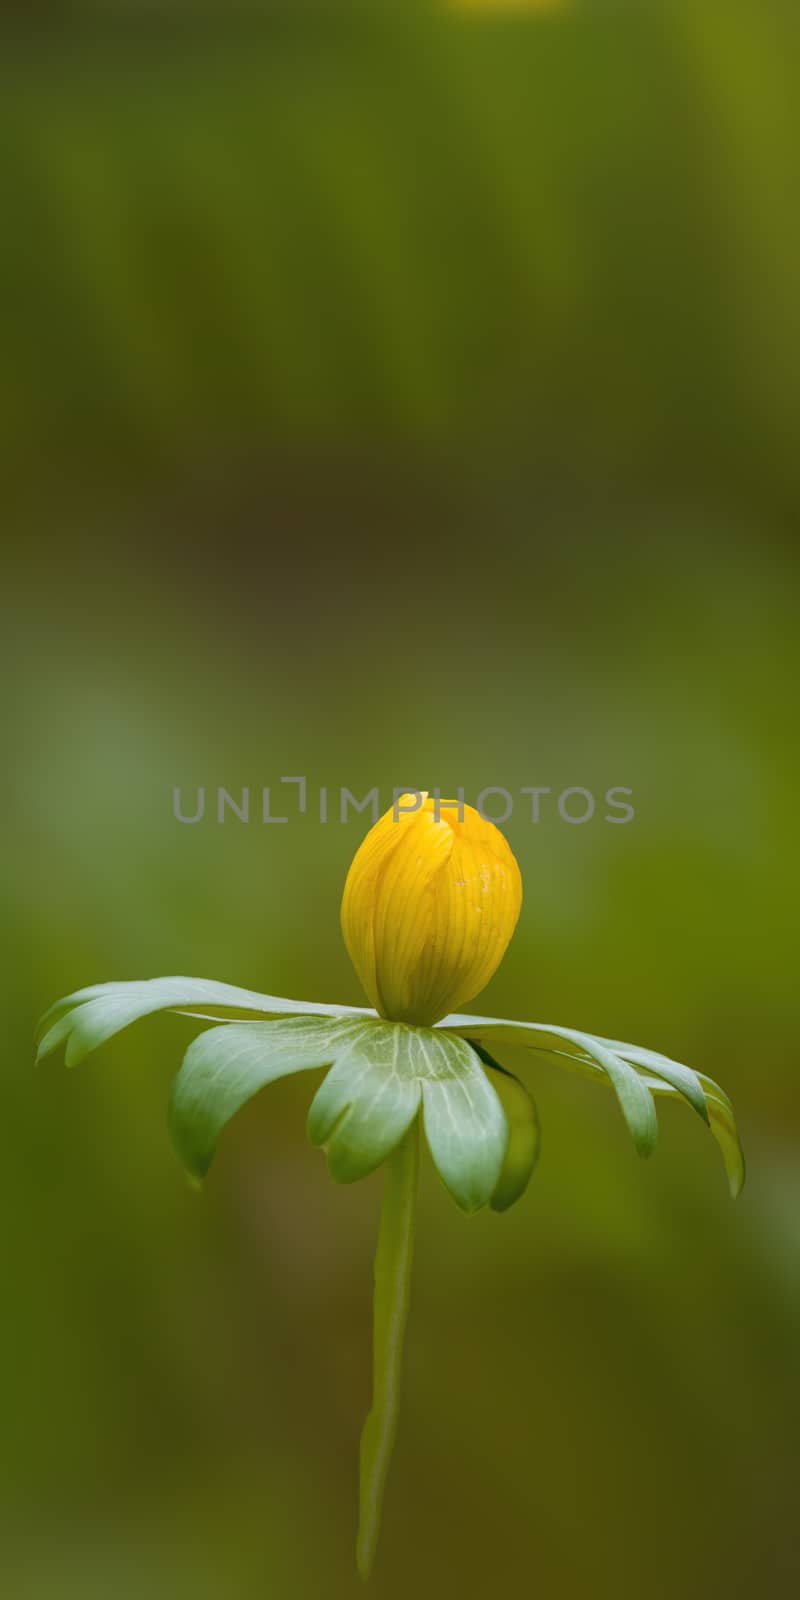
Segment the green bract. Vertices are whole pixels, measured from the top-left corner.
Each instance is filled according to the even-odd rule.
[[[193,1178],[205,1176],[224,1126],[241,1106],[269,1082],[304,1069],[329,1068],[311,1104],[307,1127],[312,1143],[326,1147],[331,1176],[339,1182],[353,1182],[379,1167],[399,1145],[419,1112],[436,1169],[457,1204],[468,1213],[486,1204],[503,1211],[524,1192],[536,1162],[539,1142],[536,1108],[527,1088],[496,1061],[493,1054],[509,1045],[612,1086],[639,1153],[649,1155],[658,1136],[654,1094],[672,1094],[683,1098],[706,1121],[722,1152],[732,1194],[737,1195],[744,1180],[744,1162],[729,1099],[714,1081],[656,1052],[561,1026],[452,1014],[432,1029],[385,1021],[367,1009],[288,1000],[206,980],[177,977],[99,985],[76,992],[52,1007],[39,1024],[39,1058],[65,1043],[65,1062],[71,1066],[137,1019],[166,1009],[221,1023],[202,1033],[190,1046],[172,1088],[169,1127],[178,1153]]]

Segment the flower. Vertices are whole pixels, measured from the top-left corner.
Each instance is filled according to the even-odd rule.
[[[535,1065],[546,1060],[612,1087],[640,1155],[652,1152],[657,1134],[654,1096],[678,1096],[698,1112],[721,1149],[733,1195],[744,1182],[744,1160],[729,1099],[713,1080],[658,1052],[563,1026],[447,1012],[476,995],[494,973],[514,931],[521,905],[521,880],[515,857],[498,829],[469,806],[407,794],[373,827],[356,853],[346,881],[341,911],[344,938],[357,971],[377,1010],[278,997],[204,979],[176,977],[93,985],[58,1001],[40,1021],[37,1060],[64,1044],[66,1064],[73,1065],[139,1018],[170,1010],[213,1022],[189,1047],[171,1089],[169,1121],[174,1145],[192,1180],[205,1177],[226,1124],[263,1087],[289,1074],[325,1069],[307,1118],[310,1140],[325,1149],[332,1178],[350,1184],[384,1165],[385,1181],[375,1272],[373,1401],[361,1441],[358,1569],[366,1577],[374,1561],[383,1495],[397,1422],[403,1335],[408,1312],[421,1129],[435,1166],[455,1202],[467,1213],[487,1204],[503,1212],[523,1195],[539,1156],[539,1121],[531,1092],[493,1054],[513,1047]]]
[[[516,858],[497,827],[464,802],[433,800],[424,792],[402,795],[367,834],[353,860],[345,884],[340,915],[344,940],[361,983],[381,1017],[429,1027],[482,991],[498,967],[514,931],[521,907],[522,885]]]

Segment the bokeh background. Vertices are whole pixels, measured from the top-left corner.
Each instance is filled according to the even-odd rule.
[[[749,1160],[749,1186],[732,1206],[717,1151],[689,1109],[662,1102],[659,1152],[639,1162],[610,1094],[548,1066],[525,1069],[545,1125],[542,1163],[526,1198],[508,1216],[464,1218],[426,1171],[400,1434],[372,1592],[383,1597],[533,1593],[572,1600],[792,1594],[800,1577],[796,1508],[800,1321],[796,755],[800,190],[797,9],[772,2],[617,6],[176,8],[39,6],[4,22],[0,70],[0,401],[7,558],[2,600],[4,999],[2,1588],[17,1600],[343,1599],[360,1593],[353,1565],[358,1437],[370,1389],[370,1279],[381,1179],[337,1190],[304,1136],[309,1080],[277,1084],[231,1126],[203,1194],[191,1193],[167,1142],[165,1096],[193,1024],[175,1017],[144,1022],[76,1070],[31,1065],[34,1018],[56,997],[92,981],[183,972],[298,996],[360,1001],[337,930],[340,885],[365,823],[316,820],[319,787],[463,786],[631,787],[637,816],[629,826],[564,824],[551,801],[534,827],[522,797],[506,827],[527,888],[519,933],[478,1010],[578,1025],[663,1049],[719,1078],[734,1097]],[[274,785],[287,773],[309,779],[309,814],[284,826],[175,822],[171,791]]]

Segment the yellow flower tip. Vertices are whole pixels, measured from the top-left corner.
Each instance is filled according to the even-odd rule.
[[[362,984],[376,1010],[387,1019],[429,1026],[469,1001],[484,988],[500,964],[518,920],[522,898],[521,875],[514,855],[498,827],[464,802],[432,799],[425,791],[404,793],[366,835],[351,864],[342,896],[341,921],[345,945]]]

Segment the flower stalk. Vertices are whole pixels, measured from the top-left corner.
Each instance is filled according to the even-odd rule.
[[[386,1164],[380,1224],[374,1269],[373,1352],[373,1400],[362,1432],[360,1451],[360,1515],[356,1552],[358,1571],[365,1580],[371,1573],[378,1539],[384,1490],[398,1423],[403,1344],[409,1309],[419,1167],[419,1120],[418,1116]]]

